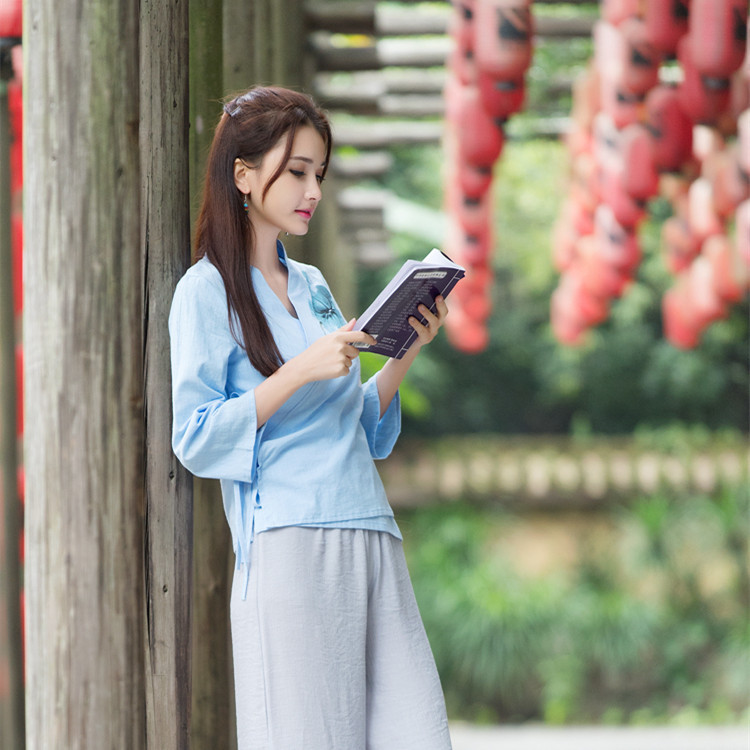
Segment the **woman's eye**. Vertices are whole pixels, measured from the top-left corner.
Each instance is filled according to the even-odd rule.
[[[289,169],[290,173],[294,176],[299,178],[304,176],[304,171]]]
[[[318,182],[318,184],[322,184],[324,180],[325,179],[323,175],[316,175],[316,178]]]

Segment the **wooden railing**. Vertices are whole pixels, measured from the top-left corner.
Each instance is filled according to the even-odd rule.
[[[694,492],[713,494],[728,486],[748,492],[750,448],[747,438],[718,439],[698,444],[684,443],[671,448],[650,446],[633,439],[600,437],[577,440],[560,438],[473,436],[440,439],[436,441],[403,441],[391,456],[377,465],[393,507],[409,508],[464,499],[480,503],[535,508],[556,508],[590,507],[657,492],[677,493]]]

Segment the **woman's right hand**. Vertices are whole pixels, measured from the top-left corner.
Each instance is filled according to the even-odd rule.
[[[343,327],[318,339],[300,354],[287,361],[275,372],[255,387],[256,417],[256,424],[258,428],[268,420],[294,392],[306,384],[315,381],[335,378],[347,375],[353,361],[359,354],[359,350],[351,344],[358,343],[375,344],[376,340],[366,332],[352,330],[355,321],[353,318]]]
[[[352,331],[356,319],[351,319],[348,323],[337,330],[318,339],[301,353],[287,362],[285,366],[294,368],[305,383],[340,377],[348,374],[353,361],[359,354],[359,349],[352,344],[358,343],[375,345],[376,341],[372,336],[362,331]]]

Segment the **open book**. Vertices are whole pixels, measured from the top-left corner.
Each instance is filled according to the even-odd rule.
[[[422,322],[426,321],[416,308],[422,303],[432,311],[436,311],[435,297],[441,295],[445,298],[465,273],[465,269],[454,263],[438,249],[433,249],[422,261],[408,260],[354,324],[354,330],[363,330],[377,339],[377,344],[372,346],[357,344],[358,348],[400,359],[418,336],[407,319],[412,315]]]

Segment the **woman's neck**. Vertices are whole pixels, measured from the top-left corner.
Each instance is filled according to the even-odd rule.
[[[270,274],[278,273],[281,265],[277,250],[277,242],[278,232],[274,233],[266,232],[255,236],[255,243],[252,254],[252,265],[257,268],[266,276]]]

